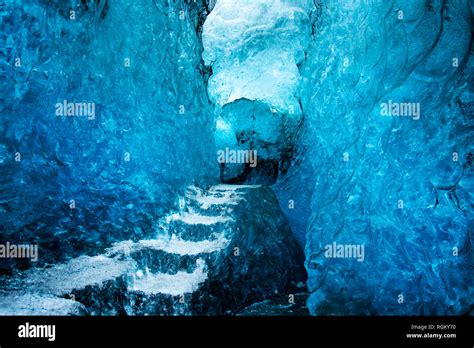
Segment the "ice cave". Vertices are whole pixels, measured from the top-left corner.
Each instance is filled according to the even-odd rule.
[[[465,0],[20,0],[8,0],[0,6],[2,26],[0,152],[0,315],[316,315],[472,315],[474,307],[473,216],[474,192],[474,57],[472,43],[474,1]]]

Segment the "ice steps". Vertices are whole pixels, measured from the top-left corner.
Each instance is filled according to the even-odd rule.
[[[6,292],[0,295],[0,314],[26,313],[76,314],[83,309],[81,304],[73,300],[76,293],[87,293],[88,289],[99,289],[105,284],[121,278],[126,285],[129,292],[150,296],[162,295],[173,296],[181,296],[192,293],[207,279],[207,257],[226,248],[230,242],[226,237],[226,228],[232,228],[235,223],[229,215],[233,208],[243,197],[242,188],[250,188],[254,186],[218,185],[205,190],[192,186],[187,189],[184,199],[185,205],[180,212],[168,215],[160,221],[160,226],[167,232],[155,239],[135,241],[127,240],[114,244],[101,255],[93,256],[82,256],[48,268],[28,270],[13,279],[5,286]],[[187,240],[185,231],[192,231],[196,234]]]

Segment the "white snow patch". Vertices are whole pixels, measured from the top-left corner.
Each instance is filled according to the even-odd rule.
[[[192,225],[202,224],[203,225],[210,225],[232,221],[231,217],[221,216],[211,216],[203,215],[193,212],[191,213],[187,212],[182,213],[177,213],[170,215],[166,217],[166,223],[170,223],[172,221],[181,221],[187,224]]]
[[[196,242],[181,239],[174,234],[169,238],[162,237],[162,238],[147,240],[141,240],[136,243],[130,240],[122,242],[116,244],[106,252],[109,256],[121,253],[127,255],[132,252],[136,252],[144,249],[161,250],[169,253],[181,255],[195,255],[203,253],[211,253],[223,249],[229,244],[229,240],[225,238],[223,233],[216,234],[215,233],[216,239],[210,240],[204,240]]]
[[[203,194],[203,190],[191,186],[187,194],[187,197],[195,201],[199,204],[201,209],[208,210],[211,206],[220,205],[237,205],[239,201],[243,199],[240,194],[232,190],[223,190],[222,192],[212,191],[212,194]]]
[[[68,294],[75,289],[82,289],[89,285],[100,285],[106,281],[114,279],[136,268],[136,263],[132,260],[119,260],[100,255],[92,257],[88,256],[82,256],[71,260],[65,263],[58,264],[50,268],[42,269],[33,269],[26,272],[26,277],[24,280],[23,286],[42,292],[46,292],[59,295]]]
[[[218,185],[212,186],[209,191],[212,192],[218,191],[227,190],[235,191],[241,189],[250,189],[259,188],[262,186],[260,185],[234,185],[224,184],[220,184]]]
[[[44,295],[29,293],[13,293],[6,296],[0,296],[0,315],[25,315],[23,316],[39,315],[43,316],[48,315],[60,315],[60,316],[80,314],[81,309],[85,310],[85,307],[81,304],[71,299],[67,299],[48,295]]]

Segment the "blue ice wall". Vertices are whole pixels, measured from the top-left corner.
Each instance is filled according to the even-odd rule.
[[[302,68],[301,102],[304,114],[304,122],[297,146],[297,154],[287,175],[281,178],[276,188],[285,211],[297,236],[306,241],[306,265],[309,276],[308,286],[312,294],[307,302],[312,314],[410,314],[436,315],[469,313],[473,303],[473,209],[473,94],[472,15],[469,1],[320,1],[315,6],[312,41]],[[333,245],[364,246],[364,261],[342,254],[338,259],[325,252]],[[396,116],[396,112],[384,117],[383,105],[390,102],[421,107],[419,115]],[[294,210],[287,208],[288,199],[296,201]]]
[[[176,193],[186,185],[215,182],[219,171],[214,158],[213,116],[210,111],[201,56],[202,47],[198,32],[206,10],[204,2],[163,0],[138,2],[121,0],[53,1],[7,1],[2,7],[2,47],[0,61],[2,71],[1,88],[0,156],[1,168],[0,189],[1,193],[0,220],[1,239],[41,242],[51,260],[55,258],[91,250],[127,236],[136,237],[154,233],[153,221],[176,204]],[[56,104],[66,102],[95,103],[95,117],[57,117]]]
[[[473,302],[472,217],[472,136],[473,132],[472,55],[472,4],[467,1],[373,1],[357,0],[285,1],[267,0],[243,1],[219,0],[203,26],[204,62],[214,69],[207,88],[210,98],[218,107],[217,139],[220,146],[242,146],[236,136],[248,123],[253,132],[252,144],[265,155],[281,162],[285,151],[294,153],[288,171],[279,169],[278,181],[274,188],[298,241],[305,246],[308,283],[311,294],[308,305],[313,314],[460,314],[469,312]],[[274,138],[280,125],[285,135],[276,139],[281,147],[268,152],[261,129],[269,130]],[[341,255],[328,253],[330,247],[343,247]],[[275,115],[265,112],[262,104],[267,106]]]

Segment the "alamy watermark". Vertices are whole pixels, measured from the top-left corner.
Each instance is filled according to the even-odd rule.
[[[0,258],[28,258],[32,260],[30,261],[36,262],[38,259],[38,245],[10,244],[8,241],[4,244],[0,244]]]
[[[219,163],[248,163],[252,168],[256,167],[257,163],[257,150],[232,150],[228,148],[223,149],[225,150],[217,150],[217,159]]]
[[[60,102],[56,103],[55,108],[55,115],[59,117],[86,117],[90,120],[95,120],[95,103],[85,102],[69,102],[65,99],[62,103]]]
[[[406,117],[410,117],[414,120],[420,120],[420,103],[408,102],[395,102],[389,99],[388,102],[384,102],[380,104],[380,115],[383,116]]]
[[[324,254],[326,258],[356,258],[358,262],[363,262],[365,258],[365,250],[364,245],[358,244],[337,244],[335,241],[331,244],[327,244],[325,247],[325,252]]]
[[[55,324],[45,325],[31,324],[27,321],[25,324],[18,327],[18,338],[46,338],[50,341],[55,341]]]

